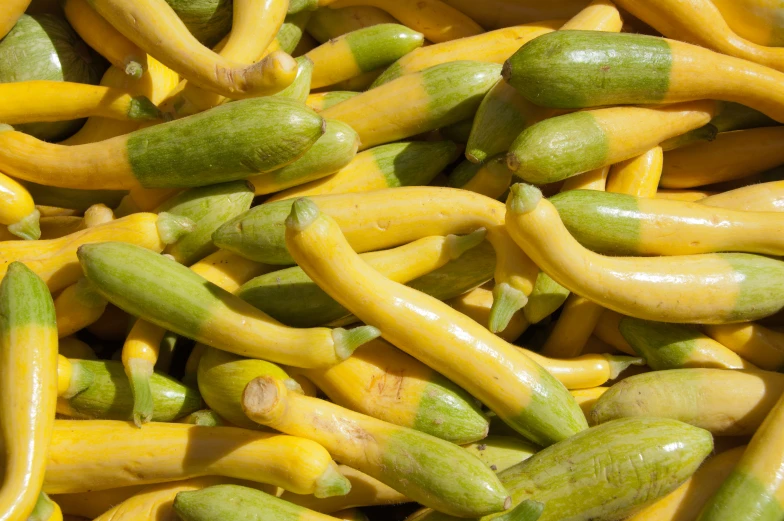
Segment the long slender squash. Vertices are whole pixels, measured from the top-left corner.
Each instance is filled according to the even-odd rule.
[[[500,511],[509,507],[509,498],[494,473],[483,465],[481,461],[458,446],[415,430],[391,424],[344,408],[326,401],[288,392],[283,381],[268,377],[260,377],[249,383],[243,394],[243,409],[252,420],[280,431],[308,438],[325,446],[334,457],[372,476],[413,499],[443,511],[465,517],[478,516]]]
[[[114,66],[124,73],[134,78],[140,78],[148,69],[147,54],[115,29],[112,25],[96,12],[87,0],[64,0],[63,9],[66,19],[85,42],[100,53]]]
[[[0,244],[0,276],[4,276],[10,263],[14,261],[21,261],[44,279],[51,291],[55,292],[76,282],[83,275],[76,254],[79,247],[85,244],[104,241],[120,241],[134,244],[160,253],[166,245],[159,235],[159,222],[163,225],[171,221],[166,217],[148,213],[140,213],[93,227],[56,239],[41,241],[5,241]]]
[[[470,18],[440,0],[319,0],[319,6],[328,6],[332,8],[337,8],[361,5],[377,7],[386,11],[410,28],[423,34],[429,41],[437,43],[475,35],[483,32],[481,27]]]
[[[11,29],[13,28],[17,21],[24,13],[31,2],[31,0],[10,0],[5,3],[0,11],[0,39],[6,36]]]
[[[292,374],[302,374],[309,379],[335,403],[360,413],[397,425],[414,429],[457,444],[469,443],[486,438],[489,423],[470,395],[437,372],[382,340],[377,339],[360,348],[346,361],[327,369],[291,369]]]
[[[248,281],[239,288],[237,295],[273,318],[293,327],[314,327],[334,322],[347,317],[351,313],[341,306],[308,277],[300,267],[293,267],[263,274]],[[465,236],[442,236],[426,237],[393,249],[362,254],[362,259],[389,279],[401,283],[407,283],[446,265],[477,246],[483,241],[485,234],[483,229]]]
[[[685,2],[674,0],[655,0],[644,2],[639,2],[632,0],[618,0],[618,4],[635,16],[650,25],[666,37],[687,42],[709,48],[719,52],[761,64],[784,72],[784,49],[762,46],[742,38],[731,29],[718,7],[710,0],[692,0]]]
[[[713,339],[763,369],[773,371],[778,371],[784,368],[784,332],[774,330],[755,323],[707,325],[703,327],[706,334]]]
[[[714,0],[714,5],[720,10],[722,15],[733,31],[745,38],[760,45],[780,47],[784,45],[784,24],[778,15],[779,4],[775,1],[771,2],[766,0],[742,0],[738,1],[728,0]]]
[[[617,383],[601,396],[592,411],[590,419],[592,424],[607,422],[616,418],[650,416],[677,419],[708,430],[717,436],[739,436],[753,434],[774,406],[784,387],[784,377],[778,373],[763,371],[748,371],[707,368],[690,368],[657,371],[631,376]]]
[[[467,191],[435,187],[402,187],[362,193],[362,211],[356,206],[357,196],[353,194],[318,196],[313,198],[324,212],[337,220],[353,248],[358,252],[373,251],[407,243],[425,236],[470,233],[481,227],[487,229],[487,240],[493,245],[497,260],[495,273],[494,304],[489,324],[493,331],[502,331],[515,312],[524,306],[536,280],[539,269],[524,256],[505,231],[502,224],[506,212],[500,202]],[[270,264],[293,264],[293,259],[286,250],[284,234],[284,222],[291,209],[293,201],[289,200],[259,206],[219,228],[213,236],[214,245],[251,259]],[[379,222],[384,223],[383,230],[377,226]]]
[[[646,152],[628,160],[613,165],[607,180],[606,191],[613,193],[620,193],[645,197],[655,197],[662,176],[663,160],[663,148],[657,145]]]
[[[513,186],[506,206],[510,216],[505,222],[511,236],[528,255],[557,281],[572,291],[615,311],[639,318],[665,322],[698,323],[720,323],[748,321],[774,314],[784,306],[775,289],[784,275],[784,263],[767,257],[745,254],[715,254],[650,258],[606,257],[587,250],[573,238],[561,220],[554,205],[543,199],[539,190],[529,185],[518,184]]]
[[[249,66],[225,58],[211,51],[196,40],[169,5],[163,0],[149,0],[141,4],[124,0],[92,0],[91,5],[120,32],[146,52],[155,56],[164,64],[198,86],[232,98],[242,98],[272,94],[284,88],[293,81],[296,73],[296,62],[284,52],[276,51],[260,62]]]
[[[360,136],[361,149],[402,139],[460,121],[473,115],[480,103],[482,98],[497,80],[500,69],[500,65],[473,61],[457,61],[440,64],[416,73],[404,76],[356,96],[322,111],[323,117],[342,121],[352,126]],[[405,98],[407,102],[404,107],[391,101]]]
[[[77,420],[56,420],[43,489],[49,493],[70,493],[179,480],[207,475],[216,475],[272,484],[299,494],[314,493],[318,496],[340,495],[348,492],[348,484],[324,448],[307,439],[228,427],[209,427],[171,423],[150,423],[140,430],[131,422],[104,420],[81,421]]]
[[[455,40],[431,45],[414,50],[399,59],[385,70],[373,83],[372,88],[376,87],[404,75],[418,72],[433,66],[453,61],[472,60],[501,64],[509,58],[520,46],[537,37],[557,29],[561,24],[561,20],[554,21],[538,22],[505,28]]]
[[[34,509],[43,482],[54,420],[57,392],[57,336],[53,303],[46,285],[35,273],[21,263],[14,262],[8,268],[0,285],[0,367],[3,377],[0,382],[4,405],[0,410],[0,431],[2,438],[4,480],[0,490],[0,519],[11,521],[26,519]]]
[[[311,85],[313,89],[331,85],[389,65],[399,58],[422,46],[425,38],[422,34],[399,24],[379,24],[351,32],[333,39],[310,51],[306,54],[314,63],[313,79]]]
[[[321,212],[311,200],[303,198],[294,203],[286,228],[286,244],[299,265],[328,293],[365,322],[380,325],[385,339],[439,371],[479,399],[518,431],[537,443],[548,445],[582,430],[586,426],[582,412],[563,386],[533,360],[484,328],[443,303],[387,279],[365,264],[354,252],[335,221]],[[373,300],[357,293],[357,287],[373,287]],[[466,374],[467,359],[480,373]],[[480,376],[484,370],[494,376],[486,379]],[[449,345],[448,352],[434,347]],[[322,256],[323,251],[333,252],[329,258]],[[352,284],[348,284],[346,273],[351,273]]]
[[[784,181],[773,181],[771,182],[755,184],[718,194],[713,195],[700,199],[700,203],[705,205],[745,211],[779,212],[784,211]]]
[[[675,103],[693,100],[710,99],[741,103],[759,111],[779,122],[784,122],[784,73],[757,64],[682,42],[637,34],[618,34],[584,31],[558,31],[540,37],[524,46],[504,64],[504,78],[533,103],[554,108],[580,108],[610,105]]]
[[[127,189],[142,186],[146,188],[162,188],[198,186],[245,178],[281,167],[300,157],[324,132],[324,121],[311,110],[294,101],[275,97],[266,97],[226,104],[213,110],[184,119],[146,128],[101,142],[74,146],[48,144],[6,126],[0,128],[0,170],[24,180],[68,188]],[[182,146],[188,146],[189,154],[182,155]]]
[[[0,120],[8,124],[16,124],[45,121],[62,121],[94,116],[116,119],[138,121],[153,121],[162,119],[163,115],[150,100],[142,96],[132,96],[120,89],[78,83],[57,81],[27,81],[0,84],[0,96],[5,99],[13,99],[15,103],[5,103],[0,110]]]
[[[102,243],[83,245],[77,253],[86,277],[109,301],[132,314],[176,333],[209,345],[245,356],[252,356],[290,365],[312,367],[333,365],[348,357],[355,348],[380,334],[374,327],[363,327],[352,330],[317,328],[301,330],[284,326],[260,311],[183,266],[163,257],[133,245],[121,243]]]
[[[637,197],[630,195],[584,190],[575,190],[556,195],[549,201],[555,206],[563,223],[572,235],[585,247],[605,255],[685,255],[726,251],[757,253],[778,256],[784,255],[784,214],[777,212],[740,211],[709,206],[699,203]]]
[[[784,397],[778,401],[754,435],[736,466],[704,507],[697,520],[706,521],[734,520],[741,516],[750,521],[765,521],[779,519],[784,515],[784,484],[782,468],[784,468],[784,448],[780,434],[784,426]]]
[[[40,236],[41,232],[39,224],[40,212],[35,207],[34,201],[28,190],[14,179],[0,173],[0,210],[0,224],[8,225],[8,231],[22,239],[31,240],[37,240]]]
[[[667,139],[708,123],[715,112],[716,106],[713,101],[698,101],[659,107],[617,107],[578,112],[559,116],[541,121],[524,130],[511,144],[507,158],[508,167],[518,176],[530,183],[543,184],[562,180],[580,173],[605,167],[638,156]]]
[[[55,299],[55,303],[58,337],[62,338],[73,334],[97,321],[104,312],[108,303],[101,295],[96,292],[84,278],[80,278],[76,283],[64,289]]]

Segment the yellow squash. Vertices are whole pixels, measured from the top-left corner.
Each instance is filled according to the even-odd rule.
[[[610,32],[620,32],[623,26],[623,21],[617,7],[610,0],[593,0],[590,4],[583,9],[562,26],[559,30],[590,30]]]
[[[8,267],[0,286],[0,393],[3,397],[3,405],[0,409],[0,435],[4,478],[0,491],[0,518],[4,521],[21,521],[31,514],[36,504],[44,477],[54,419],[58,388],[57,365],[57,335],[53,302],[45,284],[37,275],[23,264],[14,262]]]
[[[486,285],[478,287],[462,295],[452,299],[447,302],[451,307],[489,329],[489,318],[493,301],[492,284],[486,284]],[[521,309],[515,313],[512,317],[504,330],[496,333],[501,338],[509,342],[514,342],[528,328],[529,324],[525,317]]]
[[[31,2],[31,0],[5,0],[0,8],[0,39],[6,36],[11,29],[13,28],[17,21],[24,13]]]
[[[296,74],[297,64],[289,55],[281,51],[275,51],[263,60],[250,66],[227,59],[206,48],[194,37],[165,0],[148,0],[141,2],[130,0],[95,0],[90,4],[120,32],[146,52],[154,56],[167,66],[197,86],[231,98],[243,98],[267,95],[280,91],[292,82]]]
[[[296,437],[229,427],[210,427],[173,423],[151,423],[140,429],[130,422],[103,420],[56,420],[43,488],[48,493],[71,493],[180,480],[208,475],[222,476],[267,483],[301,494],[331,495],[348,492],[348,485],[325,449],[312,441]]]
[[[734,324],[708,325],[703,327],[706,334],[727,348],[765,370],[777,371],[784,368],[784,333],[774,330],[753,322]]]
[[[39,225],[40,211],[36,209],[32,196],[24,187],[12,178],[0,173],[0,224],[7,225],[10,233],[23,239],[36,240],[40,237],[41,231]]]
[[[108,303],[102,296],[92,289],[86,279],[82,278],[77,282],[68,287],[59,294],[54,301],[57,319],[57,331],[60,338],[73,334],[98,320],[104,312]]]

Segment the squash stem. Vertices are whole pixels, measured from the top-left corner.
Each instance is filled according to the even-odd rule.
[[[362,345],[380,336],[382,332],[375,327],[365,325],[348,330],[341,328],[332,329],[332,335],[336,354],[342,361],[351,356],[356,349]]]
[[[531,212],[535,209],[542,198],[542,194],[540,190],[534,186],[524,183],[517,183],[510,188],[510,202],[509,207],[514,213],[523,214]]]
[[[460,257],[467,251],[477,246],[485,239],[486,233],[486,228],[480,228],[469,234],[461,236],[453,235],[448,235],[447,238],[450,259],[454,260]]]
[[[36,208],[32,212],[17,222],[7,226],[9,232],[16,236],[26,240],[37,240],[41,237],[41,232],[39,223],[41,212]]]
[[[491,332],[497,333],[502,331],[506,328],[514,314],[525,306],[528,301],[528,297],[521,291],[504,282],[496,285],[493,290],[493,302],[489,316],[488,327]]]
[[[293,202],[291,212],[286,220],[286,226],[297,231],[304,231],[318,217],[320,213],[318,208],[312,200],[306,197],[302,197]]]
[[[151,420],[153,413],[153,402],[150,381],[153,371],[153,365],[148,361],[140,359],[130,359],[126,367],[134,400],[133,411],[133,421],[139,427]]]
[[[645,359],[638,357],[633,357],[618,355],[605,355],[609,363],[610,369],[610,375],[609,380],[614,380],[624,371],[630,367],[631,365],[644,366],[646,363]]]
[[[337,496],[345,496],[351,489],[351,484],[347,478],[340,473],[334,461],[318,479],[315,487],[314,496],[317,498],[323,498]]]
[[[173,214],[166,212],[160,212],[156,225],[159,235],[162,241],[166,244],[173,244],[195,229],[195,222],[186,217]]]

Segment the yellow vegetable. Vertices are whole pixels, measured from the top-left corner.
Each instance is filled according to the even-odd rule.
[[[781,47],[784,43],[784,22],[779,15],[781,4],[776,0],[712,0],[713,4],[718,8],[729,26],[740,36],[760,45]]]
[[[565,438],[585,428],[585,420],[577,405],[563,386],[538,364],[516,348],[440,301],[407,287],[388,280],[363,262],[349,244],[335,221],[321,212],[311,200],[304,198],[294,201],[286,227],[286,244],[290,253],[304,271],[324,290],[361,320],[380,329],[384,338],[426,364],[432,367],[479,399],[514,428],[537,443],[548,445]]]
[[[41,234],[39,225],[40,213],[35,207],[33,200],[29,192],[21,184],[0,172],[0,224],[8,225],[8,231],[14,235],[27,240],[37,240]]]
[[[262,61],[249,66],[225,58],[202,46],[164,0],[151,0],[141,3],[129,0],[94,0],[91,5],[120,32],[149,54],[156,56],[161,62],[197,86],[231,98],[244,98],[274,94],[289,85],[296,75],[297,65],[293,58],[281,51],[274,52]]]
[[[319,0],[319,6],[327,6],[331,8],[338,8],[361,5],[376,7],[386,11],[411,29],[423,33],[428,41],[437,43],[476,35],[483,32],[482,28],[470,18],[440,0]]]
[[[99,52],[114,66],[124,73],[135,78],[140,78],[147,70],[148,65],[146,53],[120,33],[91,7],[87,0],[66,0],[63,4],[63,11],[69,23],[88,45]]]
[[[3,405],[0,409],[0,439],[2,443],[4,480],[0,489],[0,519],[9,521],[24,520],[34,509],[43,481],[54,419],[58,387],[57,366],[57,336],[53,304],[49,291],[42,280],[32,271],[21,263],[13,262],[7,269],[0,286],[0,378],[0,394],[3,398]]]
[[[605,191],[634,195],[641,197],[656,197],[663,166],[663,149],[658,146],[641,155],[612,166]]]
[[[602,314],[593,332],[597,338],[621,352],[634,355],[635,351],[629,344],[620,332],[619,325],[624,316],[614,311],[605,310]]]
[[[713,195],[709,195],[699,200],[701,204],[747,211],[770,212],[774,211],[779,212],[784,211],[784,181],[773,181],[773,182],[753,184],[748,186]]]
[[[716,195],[716,192],[709,191],[693,190],[665,189],[661,189],[656,191],[656,198],[662,199],[679,200],[689,202],[695,202],[712,195]]]
[[[590,414],[596,402],[610,387],[602,387],[600,386],[592,388],[571,390],[570,392],[580,406],[586,418],[590,418]]]
[[[741,323],[739,324],[731,324],[709,325],[704,326],[705,333],[729,349],[761,368],[766,370],[777,371],[784,368],[784,333],[766,327],[756,323]]]
[[[165,202],[179,193],[183,189],[173,188],[148,189],[140,187],[134,187],[129,191],[128,195],[123,198],[120,205],[116,210],[117,216],[122,217],[139,212],[151,212],[158,208]]]
[[[563,286],[610,309],[643,319],[665,322],[698,323],[726,323],[752,320],[773,314],[783,307],[784,303],[776,290],[779,278],[784,276],[784,263],[767,257],[747,254],[711,254],[669,257],[608,257],[591,252],[578,243],[565,227],[552,203],[543,199],[540,191],[531,185],[515,184],[507,202],[508,217],[506,223],[509,233],[522,249],[546,272]]]
[[[253,431],[231,427],[211,427],[172,423],[150,423],[139,429],[130,422],[103,420],[56,420],[43,487],[47,493],[73,493],[179,480],[208,475],[222,476],[268,483],[299,494],[327,495],[346,492],[348,483],[339,473],[336,466],[325,449],[312,441],[291,436]]]
[[[219,53],[222,59],[242,64],[251,64],[263,58],[266,50],[273,41],[284,20],[288,3],[280,0],[235,0],[233,4],[233,16],[232,29]],[[188,81],[174,102],[175,110],[180,116],[193,114],[214,107],[225,101],[224,97],[214,92],[202,89]],[[294,80],[289,74],[279,76],[276,80],[280,84],[273,87],[273,91],[283,89]]]
[[[157,223],[159,216],[148,213],[139,213],[56,239],[40,241],[5,241],[0,244],[0,276],[4,276],[9,264],[14,261],[21,261],[44,279],[51,291],[55,292],[76,282],[82,273],[75,251],[83,244],[106,241],[119,241],[132,243],[159,252],[166,246],[159,236]]]
[[[31,0],[5,0],[0,8],[0,39],[6,36],[23,14],[31,2]]]
[[[108,303],[100,294],[95,291],[85,279],[81,277],[79,281],[63,290],[54,301],[57,319],[57,331],[60,338],[68,336],[97,321],[103,313]]]
[[[492,285],[486,284],[448,301],[447,302],[451,307],[489,329],[489,318],[493,301]],[[524,315],[522,309],[514,313],[514,314],[504,330],[496,333],[501,338],[509,342],[513,342],[528,328],[529,324]]]
[[[608,0],[594,0],[586,7],[578,13],[560,28],[560,30],[590,30],[610,32],[620,32],[623,25],[623,21],[617,8],[613,3]]]
[[[560,191],[579,190],[597,190],[604,191],[606,187],[606,182],[610,169],[609,165],[608,166],[585,172],[569,178],[565,180]]]
[[[784,72],[784,49],[762,46],[742,38],[732,30],[723,17],[721,12],[711,0],[691,0],[684,2],[677,0],[650,0],[643,2],[632,0],[618,0],[619,5],[669,38],[677,39],[712,49],[719,52],[758,63]]]

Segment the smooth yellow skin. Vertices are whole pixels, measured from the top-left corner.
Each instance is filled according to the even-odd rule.
[[[730,350],[761,368],[767,370],[777,371],[784,367],[784,334],[756,323],[751,322],[747,323],[711,325],[705,325],[703,328],[706,334]]]
[[[380,170],[373,151],[367,150],[356,155],[351,162],[333,174],[320,179],[289,188],[272,195],[264,202],[271,202],[286,199],[317,195],[357,193],[389,188],[384,173]],[[257,195],[273,192],[274,182],[268,175],[263,174],[248,179],[254,186]]]
[[[529,296],[539,270],[522,252],[505,231],[503,224],[506,212],[503,203],[463,190],[439,187],[400,187],[362,193],[361,204],[357,204],[358,196],[352,194],[319,196],[313,199],[320,209],[336,220],[353,249],[358,252],[374,251],[409,242],[428,236],[471,233],[479,228],[487,229],[487,239],[494,247],[497,258],[495,277],[496,284],[505,283]],[[400,201],[406,202],[408,211],[399,212]],[[378,227],[386,231],[382,236],[375,232]]]
[[[621,352],[631,355],[636,355],[634,350],[625,339],[620,332],[619,327],[620,321],[624,316],[614,311],[605,310],[597,323],[593,333],[598,339],[611,346]]]
[[[784,49],[767,47],[756,44],[741,37],[732,30],[717,7],[709,0],[650,0],[643,2],[632,0],[618,0],[618,4],[668,37],[706,47],[722,53],[758,63],[779,70],[784,70]]]
[[[81,245],[94,242],[128,242],[160,253],[165,246],[159,237],[156,225],[158,215],[149,213],[138,213],[133,215],[80,231],[57,239],[38,241],[5,241],[0,244],[0,277],[4,276],[9,264],[14,261],[21,261],[42,278],[53,293],[75,282],[83,274],[75,252]]]
[[[73,367],[69,359],[62,355],[58,355],[57,360],[57,396],[59,397],[64,395],[69,390],[73,373]]]
[[[59,121],[95,116],[123,120],[131,119],[129,113],[134,97],[122,89],[78,83],[59,81],[41,81],[8,82],[0,84],[0,98],[15,102],[0,104],[0,120],[8,124]]]
[[[487,328],[489,323],[490,310],[493,302],[492,285],[485,284],[446,302],[456,310],[472,319]],[[529,324],[521,310],[513,315],[507,326],[502,332],[495,333],[501,338],[509,342],[513,342],[528,328]]]
[[[463,388],[472,389],[472,394],[501,417],[519,417],[531,400],[529,390],[520,383],[521,374],[528,375],[527,381],[536,381],[541,367],[533,360],[532,353],[518,348],[498,337],[461,313],[429,296],[391,281],[363,262],[352,249],[341,245],[342,236],[338,224],[323,213],[302,232],[287,228],[286,245],[297,260],[297,252],[310,251],[322,252],[318,259],[311,256],[299,258],[299,264],[308,263],[306,272],[320,274],[317,283],[331,295],[342,295],[340,302],[350,309],[363,309],[364,319],[380,329],[384,338],[429,366],[439,368],[439,372]],[[369,289],[375,297],[371,300],[358,298],[345,291],[345,284],[349,279],[353,285]],[[476,381],[487,382],[482,388],[477,388]]]
[[[367,506],[386,505],[410,502],[410,500],[400,493],[372,477],[346,465],[339,465],[339,472],[351,482],[351,489],[345,496],[336,496],[325,498],[317,498],[312,495],[300,495],[285,491],[281,494],[279,498],[315,511],[325,513],[331,513],[350,508]]]
[[[706,460],[693,476],[674,491],[627,519],[627,521],[694,521],[707,501],[717,490],[740,460],[747,446],[743,445],[720,453]]]
[[[5,0],[0,8],[0,40],[7,35],[25,11],[31,2],[31,0]]]
[[[408,27],[424,34],[426,39],[434,43],[438,43],[476,35],[482,33],[483,29],[470,18],[440,0],[319,0],[319,6],[328,6],[332,8],[338,8],[362,5],[376,7],[386,11]]]
[[[611,2],[607,0],[594,0],[586,7],[562,26],[560,30],[592,30],[610,32],[620,32],[623,26],[623,21],[617,7]]]
[[[466,184],[460,187],[460,189],[474,192],[496,200],[505,193],[511,183],[513,174],[510,170],[501,166],[492,170],[484,164]]]
[[[245,282],[272,269],[262,264],[244,258],[224,250],[219,250],[191,266],[191,270],[225,290],[233,293]],[[143,372],[147,371],[151,374],[158,360],[160,344],[166,332],[164,328],[141,319],[135,322],[122,348],[122,362],[130,379],[131,373],[130,366],[137,363],[137,369]]]
[[[105,73],[101,81],[101,85],[121,89],[134,96],[145,96],[158,107],[179,82],[179,75],[152,57],[142,53],[146,58],[146,69],[141,78],[136,79],[126,74],[120,67],[110,67]],[[135,121],[110,119],[99,117],[91,117],[78,132],[59,143],[66,145],[76,145],[96,142],[129,133],[141,127],[140,123]],[[87,0],[75,0],[80,3]]]
[[[570,294],[563,307],[561,314],[546,341],[541,351],[543,355],[550,357],[567,358],[578,356],[590,336],[604,311],[603,307],[590,300],[575,294]]]
[[[32,213],[35,209],[35,205],[29,192],[23,186],[13,179],[1,173],[0,174],[0,224],[7,225],[14,224]]]
[[[42,184],[67,188],[129,189],[140,185],[133,175],[127,154],[127,137],[120,136],[100,142],[71,146],[47,143],[17,131],[0,131],[0,170],[17,178]],[[107,171],[113,172],[111,176],[107,176]]]
[[[313,70],[311,84],[311,88],[314,89],[334,84],[344,80],[358,76],[363,73],[356,61],[346,38],[342,36],[333,39],[309,51],[305,55],[313,61]]]
[[[139,429],[131,422],[100,420],[56,420],[44,483],[46,493],[73,493],[179,480],[208,475],[222,476],[268,483],[299,494],[314,493],[318,481],[324,473],[333,471],[334,463],[325,449],[310,440],[289,436],[229,427],[207,427],[175,423],[152,422]]]
[[[784,163],[784,149],[780,145],[784,137],[784,127],[768,127],[762,128],[720,133],[714,141],[696,144],[667,152],[664,156],[664,163],[660,186],[667,188],[688,188],[738,179],[767,170]]]
[[[400,58],[395,64],[402,75],[414,73],[432,66],[452,61],[471,60],[498,63],[503,63],[523,45],[534,38],[558,29],[562,23],[561,19],[527,24],[510,27],[419,48]]]
[[[782,20],[776,16],[781,5],[778,0],[712,0],[712,2],[720,11],[727,24],[740,36],[762,46],[782,46]]]
[[[257,64],[248,66],[217,54],[200,44],[164,0],[94,0],[93,7],[119,31],[149,54],[154,55],[163,63],[197,86],[231,98],[242,98],[274,94],[291,83],[296,75],[297,65],[292,57],[281,51],[276,51]]]
[[[102,297],[94,292],[87,296],[78,283],[65,288],[55,299],[55,306],[58,337],[62,338],[73,334],[98,320],[104,312],[108,302]]]
[[[612,166],[606,187],[607,192],[622,193],[643,197],[652,198],[657,196],[657,189],[662,174],[663,162],[663,151],[661,147],[657,146],[638,156]]]
[[[91,206],[85,211],[84,216],[85,226],[89,228],[113,221],[115,217],[113,211],[104,204],[99,203]]]
[[[571,390],[570,392],[580,406],[587,419],[590,417],[590,413],[597,400],[610,388],[608,387],[599,386],[591,388]]]
[[[124,36],[92,8],[87,0],[66,0],[63,4],[63,10],[67,20],[84,41],[91,47],[96,50],[123,73],[131,61],[139,64],[143,71],[147,70],[148,64],[146,60],[147,55],[139,47]]]
[[[568,359],[555,359],[546,357],[527,349],[519,348],[531,359],[540,365],[555,377],[568,389],[583,389],[597,387],[616,377],[615,372],[616,368],[608,358],[601,354],[587,354]]]
[[[760,111],[779,122],[784,123],[784,73],[756,63],[712,51],[702,47],[668,39],[667,42],[672,52],[672,64],[669,76],[669,92],[662,101],[666,103],[708,98],[735,102],[747,105]],[[691,17],[688,23],[693,23]]]
[[[784,428],[784,394],[782,396],[753,436],[734,471],[742,473],[750,478],[756,478],[775,499],[781,504],[784,500],[784,438],[780,435]]]
[[[338,103],[320,113],[326,119],[333,119],[347,123],[358,133],[360,140],[360,151],[380,144],[394,142],[406,136],[407,132],[399,127],[398,120],[411,121],[424,110],[430,97],[423,84],[421,74],[415,73],[398,78],[394,83],[394,91],[386,84],[375,88],[368,92],[362,93],[353,98],[351,103]],[[389,118],[391,109],[398,117]],[[403,104],[398,102],[403,99],[407,101]],[[0,161],[0,169],[4,165]]]
[[[675,200],[689,202],[696,202],[713,195],[719,195],[715,192],[696,190],[663,189],[662,189],[656,192],[655,198],[661,199]]]
[[[669,322],[714,323],[722,320],[719,314],[733,309],[740,289],[736,282],[730,281],[728,277],[733,271],[729,263],[720,257],[709,255],[680,256],[676,258],[618,257],[603,256],[586,249],[573,238],[563,224],[554,205],[542,198],[533,210],[526,213],[511,213],[506,222],[507,228],[513,238],[539,266],[565,287],[607,308],[632,316],[649,320]],[[706,273],[725,275],[724,282],[706,286],[699,281]],[[692,284],[700,284],[700,291],[693,291]]]
[[[582,189],[583,190],[595,190],[604,191],[606,186],[606,182],[610,167],[608,166],[602,168],[589,171],[566,179],[563,184],[561,190],[562,192],[572,190]]]
[[[244,64],[251,64],[262,59],[269,53],[280,50],[276,49],[267,50],[273,41],[285,18],[288,5],[286,1],[272,0],[239,0],[233,3],[233,19],[231,31],[222,44],[218,54],[224,59]],[[176,110],[179,116],[188,115],[203,111],[223,103],[227,99],[211,91],[202,89],[189,82],[184,86],[178,97],[184,105]],[[292,82],[287,75],[280,74],[276,79],[282,82],[281,90]],[[179,101],[174,101],[176,107]]]
[[[55,328],[42,325],[11,325],[4,322],[0,336],[0,393],[3,397],[3,405],[0,409],[0,427],[4,456],[4,479],[0,492],[0,520],[7,521],[25,520],[34,508],[42,485],[54,420],[58,386],[57,369],[57,333]]]
[[[350,396],[354,398],[350,401],[339,401],[338,404],[370,416],[379,417],[374,411],[384,411],[385,421],[398,425],[414,428],[418,405],[433,371],[382,339],[376,339],[362,346],[343,362],[327,369],[314,369],[306,370],[294,368],[286,368],[287,372],[299,373],[305,376],[328,396]],[[395,411],[395,416],[391,417],[388,412],[390,408]],[[357,395],[356,389],[362,389],[366,391]],[[400,408],[401,403],[411,404]]]
[[[703,205],[727,208],[744,211],[769,212],[784,212],[784,181],[774,181],[772,182],[755,184],[706,197],[698,201]]]

